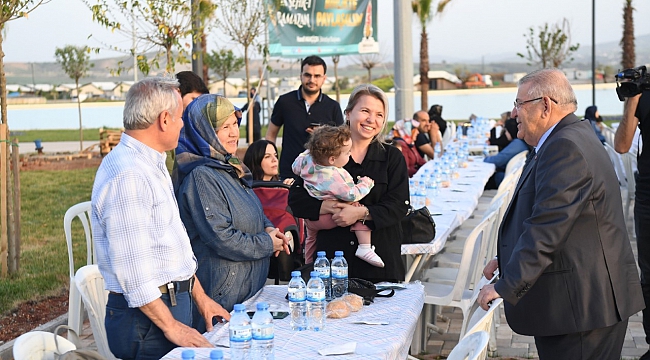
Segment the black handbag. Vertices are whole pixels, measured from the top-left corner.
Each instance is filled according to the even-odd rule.
[[[411,206],[401,223],[403,231],[403,244],[427,243],[432,241],[435,236],[435,223],[433,217],[426,206],[419,209],[415,210]]]
[[[362,297],[365,305],[369,305],[374,302],[375,297],[392,297],[394,294],[394,289],[390,289],[390,292],[385,293],[388,290],[377,290],[376,286],[371,282],[367,280],[358,278],[350,278],[348,281],[348,292],[358,295]]]

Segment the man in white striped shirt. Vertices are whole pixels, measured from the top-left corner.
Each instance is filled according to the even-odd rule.
[[[180,218],[170,177],[165,165],[166,151],[176,148],[183,122],[181,117],[183,108],[178,81],[172,78],[147,78],[133,85],[127,94],[123,118],[125,131],[118,146],[106,156],[98,170],[92,192],[92,216],[93,234],[99,267],[109,291],[105,323],[110,349],[116,357],[123,359],[159,359],[176,346],[193,347],[208,347],[212,346],[200,333],[191,327],[192,307],[194,303],[206,319],[210,331],[214,320],[229,319],[229,314],[208,296],[194,275],[197,265],[188,236]]]

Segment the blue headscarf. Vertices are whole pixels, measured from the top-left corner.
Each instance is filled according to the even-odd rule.
[[[205,94],[192,101],[185,110],[182,117],[185,126],[181,129],[175,160],[177,165],[172,176],[175,190],[179,189],[185,177],[195,168],[199,166],[207,166],[228,171],[231,175],[248,183],[253,179],[247,167],[231,154],[227,152],[217,137],[216,132],[226,121],[219,121],[218,117],[225,112],[229,116],[234,110],[237,115],[237,109],[225,98],[218,99],[219,95]],[[219,108],[218,104],[222,106],[231,108]]]

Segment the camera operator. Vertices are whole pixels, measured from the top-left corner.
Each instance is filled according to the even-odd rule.
[[[643,311],[643,326],[646,337],[646,342],[650,345],[650,149],[645,152],[643,148],[639,150],[638,161],[638,173],[636,185],[634,212],[634,219],[638,253],[638,262],[641,274],[641,284],[646,307]],[[643,145],[650,144],[650,90],[645,90],[640,94],[625,98],[623,118],[615,134],[615,150],[622,154],[628,152],[634,139],[636,127],[640,127]],[[639,359],[644,360],[650,360],[650,350]]]

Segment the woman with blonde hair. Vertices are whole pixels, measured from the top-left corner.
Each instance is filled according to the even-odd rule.
[[[400,223],[407,211],[409,204],[409,191],[407,170],[403,155],[397,148],[385,144],[385,137],[387,130],[388,101],[384,92],[374,85],[366,84],[356,87],[350,96],[348,104],[344,112],[346,121],[351,133],[352,145],[348,162],[343,168],[357,181],[362,177],[366,176],[374,180],[375,184],[368,194],[358,202],[363,206],[357,206],[345,202],[333,200],[319,200],[311,197],[304,187],[302,179],[297,179],[290,192],[289,203],[295,215],[312,220],[318,220],[320,214],[333,214],[332,218],[338,227],[332,229],[319,231],[316,242],[316,251],[326,251],[327,257],[333,258],[335,251],[342,250],[349,265],[349,276],[366,279],[375,282],[404,280],[405,271],[401,256],[402,231]],[[372,243],[375,247],[375,251],[385,264],[383,268],[374,266],[354,256],[359,244],[355,235],[349,227],[360,220],[372,230]]]

